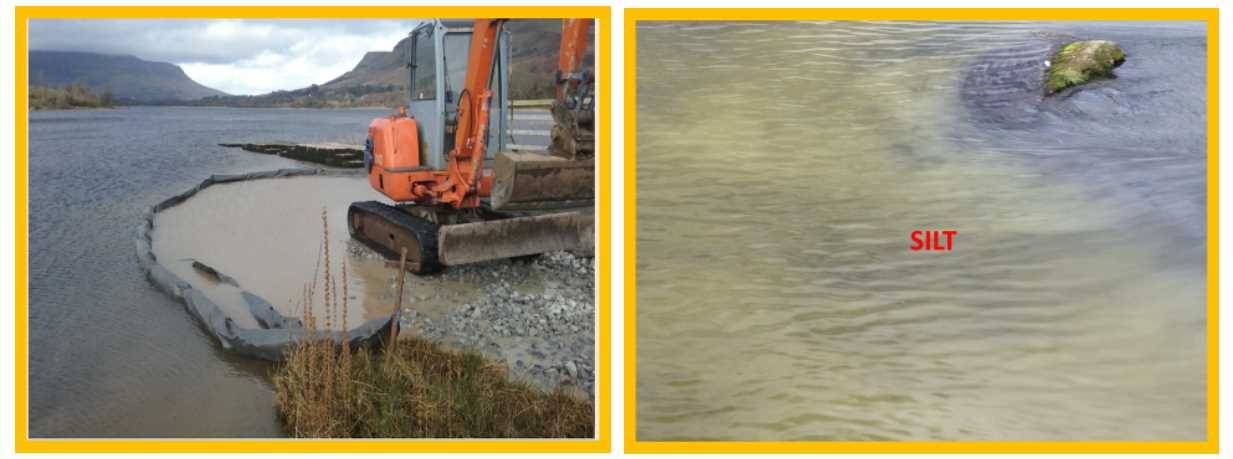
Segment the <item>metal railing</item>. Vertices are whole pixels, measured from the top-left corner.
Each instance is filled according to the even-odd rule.
[[[509,127],[506,134],[511,141],[505,147],[512,150],[547,150],[547,140],[551,135],[549,129],[528,129],[524,126],[516,126],[521,122],[553,122],[552,117],[548,110],[554,101],[553,99],[537,99],[533,100],[511,100],[509,104],[511,109]],[[545,140],[544,145],[527,144],[528,138],[541,138]]]

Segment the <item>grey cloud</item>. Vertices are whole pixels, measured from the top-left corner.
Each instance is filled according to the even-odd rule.
[[[388,37],[394,31],[410,31],[418,21],[414,20],[321,20],[175,19],[153,20],[141,19],[51,20],[30,20],[28,41],[30,49],[83,51],[113,54],[131,54],[147,60],[177,63],[225,64],[253,58],[264,53],[289,54],[293,45],[323,37],[349,36],[358,38],[371,37]]]

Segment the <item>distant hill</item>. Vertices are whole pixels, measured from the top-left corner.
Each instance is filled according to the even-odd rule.
[[[110,91],[116,102],[134,104],[191,101],[210,96],[227,95],[222,92],[202,85],[189,78],[179,66],[170,63],[146,61],[131,55],[111,55],[83,52],[31,50],[29,54],[29,85],[35,86],[62,87],[75,84],[84,86],[95,92]]]
[[[559,49],[561,20],[514,20],[506,23],[506,30],[510,33],[511,47],[511,92],[514,98],[550,98],[553,94],[552,79],[555,73]],[[392,51],[369,51],[354,69],[320,86],[326,90],[360,86],[373,86],[394,85],[404,89],[408,75],[406,65],[410,55],[410,37],[400,41]]]
[[[410,38],[405,38],[396,44],[392,51],[369,51],[353,69],[321,86],[328,88],[338,88],[369,85],[393,85],[404,88],[408,73],[406,64],[410,54]]]
[[[322,84],[296,90],[280,91],[254,96],[219,96],[206,98],[195,103],[201,105],[261,107],[314,107],[396,106],[405,103],[408,72],[406,65],[410,55],[410,37],[402,39],[391,51],[369,51],[353,69],[334,79]],[[505,27],[510,33],[511,43],[510,99],[539,99],[552,98],[554,94],[554,79],[559,49],[561,25],[560,20],[512,20]],[[586,62],[593,63],[593,44],[588,49]]]
[[[561,20],[513,20],[506,24],[511,34],[511,56],[510,99],[542,99],[554,97],[555,91],[554,81],[559,55],[561,32]],[[594,40],[589,40],[582,67],[587,70],[594,71]]]

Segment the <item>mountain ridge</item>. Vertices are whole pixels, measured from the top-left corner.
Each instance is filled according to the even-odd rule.
[[[30,50],[28,54],[29,84],[33,86],[62,87],[77,84],[96,92],[110,91],[118,103],[153,103],[173,101],[190,101],[212,96],[226,95],[226,93],[203,85],[193,80],[177,65],[164,62],[147,61],[133,55],[121,55],[74,51],[48,50]]]

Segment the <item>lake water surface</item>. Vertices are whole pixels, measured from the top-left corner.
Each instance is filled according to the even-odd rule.
[[[1206,30],[1202,23],[713,23],[649,22],[637,30],[637,435],[640,440],[1198,440],[1206,434]],[[1116,78],[1047,101],[1033,96],[995,104],[974,73],[981,63],[1047,54],[1050,41],[1067,36],[1116,40],[1129,56]],[[909,232],[920,229],[959,230],[952,253],[911,252]]]
[[[31,113],[29,137],[29,432],[34,436],[282,436],[273,408],[268,364],[227,354],[172,298],[156,290],[141,274],[135,258],[134,236],[143,209],[196,184],[211,174],[306,166],[302,163],[220,147],[216,143],[354,141],[363,138],[368,122],[389,110],[324,110],[139,107],[108,110]]]

